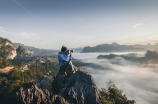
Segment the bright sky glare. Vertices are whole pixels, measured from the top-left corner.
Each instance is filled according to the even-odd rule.
[[[158,0],[0,0],[0,37],[7,38],[16,43],[21,43],[30,46],[34,46],[39,48],[50,49],[60,49],[62,45],[65,45],[72,48],[77,47],[92,46],[100,44],[108,43],[113,42],[117,42],[121,44],[128,44],[145,43],[149,42],[153,43],[158,42],[158,6]]]

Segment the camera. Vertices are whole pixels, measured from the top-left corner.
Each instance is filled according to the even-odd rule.
[[[68,54],[69,50],[66,51]],[[70,50],[72,52],[73,54],[73,50]]]

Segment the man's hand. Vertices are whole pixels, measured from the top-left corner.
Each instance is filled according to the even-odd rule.
[[[69,53],[72,57],[72,52],[69,50],[68,55]]]
[[[70,51],[70,52],[71,57],[73,53]]]
[[[72,52],[69,50],[68,54],[70,54]]]

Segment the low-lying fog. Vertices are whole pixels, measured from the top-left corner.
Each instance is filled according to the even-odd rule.
[[[110,78],[119,89],[123,90],[123,92],[127,97],[128,99],[132,99],[136,101],[136,104],[158,104],[158,86],[157,88],[158,82],[158,70],[157,68],[145,67],[141,66],[140,64],[128,61],[120,58],[121,59],[97,59],[97,56],[101,54],[101,53],[74,53],[73,56],[74,58],[79,59],[84,62],[89,62],[94,63],[101,66],[103,68],[99,68],[85,67],[83,68],[91,74],[95,80],[96,83],[99,88],[106,88],[107,84],[105,83],[108,82]],[[127,54],[127,52],[123,52],[125,53],[112,53],[115,54],[119,54],[117,55],[123,54]],[[146,53],[144,52],[139,52],[138,54],[142,55]],[[109,53],[102,53],[103,55],[111,54]]]

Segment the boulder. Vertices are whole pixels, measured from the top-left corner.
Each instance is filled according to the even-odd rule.
[[[55,94],[57,94],[65,98],[69,103],[78,104],[99,104],[99,102],[100,94],[95,82],[91,75],[87,72],[81,70],[74,66],[74,69],[73,74],[68,75],[63,72],[60,70],[57,75],[54,79],[52,86],[53,92]]]

